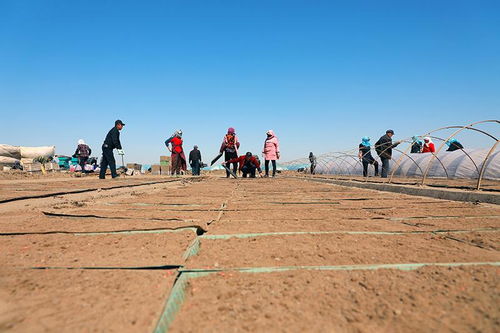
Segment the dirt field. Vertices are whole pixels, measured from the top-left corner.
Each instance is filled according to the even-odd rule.
[[[160,332],[168,329],[173,332],[307,331],[364,332],[500,332],[500,242],[500,206],[457,202],[310,182],[301,178],[279,177],[275,179],[226,179],[216,175],[200,178],[135,177],[101,181],[92,177],[77,178],[65,176],[22,178],[17,174],[0,178],[0,332]]]

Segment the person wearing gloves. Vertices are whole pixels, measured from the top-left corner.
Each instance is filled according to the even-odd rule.
[[[375,149],[382,162],[381,178],[387,178],[390,166],[389,163],[392,157],[392,149],[399,145],[401,141],[394,143],[392,142],[392,138],[394,135],[394,131],[390,129],[386,131],[386,134],[381,137],[375,144]]]
[[[276,171],[276,160],[280,159],[279,145],[279,141],[272,129],[266,132],[267,137],[264,144],[263,154],[265,161],[265,177],[269,177],[269,162],[272,161],[273,170],[272,177],[275,177]]]
[[[462,149],[464,148],[462,144],[456,139],[454,138],[452,138],[447,141],[446,140],[446,144],[449,148],[445,151],[451,152],[457,150]]]
[[[421,153],[422,151],[423,141],[417,136],[413,136],[412,139],[411,149],[410,153]]]
[[[111,171],[112,178],[117,178],[116,165],[115,159],[112,150],[116,148],[119,155],[124,155],[124,153],[120,141],[120,132],[125,125],[121,120],[116,120],[115,125],[108,133],[106,137],[102,146],[102,158],[100,168],[100,172],[99,179],[105,179],[107,169],[108,165]]]
[[[435,146],[430,137],[425,137],[424,140],[424,144],[422,149],[422,153],[434,153],[435,151]]]
[[[196,144],[191,152],[190,151],[189,158],[189,163],[192,169],[192,175],[195,175],[199,176],[200,175],[200,171],[202,164],[202,160],[201,153],[199,150],[197,145]]]
[[[371,147],[370,138],[368,137],[363,137],[361,142],[359,146],[359,151],[358,156],[363,166],[363,176],[366,177],[368,176],[368,165],[371,164],[374,166],[375,170],[375,176],[378,176],[379,166],[378,168],[378,163],[373,157],[371,154]]]
[[[221,164],[226,165],[230,165],[231,163],[235,163],[239,164],[239,171],[243,173],[243,178],[247,178],[249,174],[250,178],[256,178],[256,171],[258,170],[260,176],[262,176],[262,172],[260,167],[260,163],[256,157],[250,152],[247,152],[246,154],[236,158],[226,161]]]
[[[78,145],[75,152],[73,156],[74,157],[78,158],[79,162],[79,164],[81,167],[83,173],[85,170],[85,165],[87,162],[90,156],[92,151],[90,147],[86,144],[85,143],[83,139],[79,139],[81,140],[78,140]]]
[[[172,173],[174,175],[184,174],[187,168],[186,158],[183,149],[182,131],[178,129],[171,137],[165,141],[165,144],[171,153]],[[169,146],[170,143],[171,149]]]
[[[238,150],[240,146],[240,143],[236,134],[234,128],[230,127],[227,132],[223,139],[220,149],[220,153],[224,153],[226,162],[230,160],[238,157]],[[236,174],[238,167],[237,163],[233,163],[233,170]],[[230,176],[229,172],[226,169],[226,177],[229,178]],[[228,167],[230,168],[230,164]]]

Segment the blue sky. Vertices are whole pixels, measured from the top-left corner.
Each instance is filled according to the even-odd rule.
[[[184,130],[186,150],[198,143],[207,161],[215,156],[227,127],[235,127],[242,142],[242,150],[260,152],[267,129],[274,129],[281,141],[283,161],[307,155],[309,151],[322,152],[344,150],[357,146],[361,137],[367,135],[376,139],[389,128],[396,130],[396,138],[404,138],[446,125],[460,125],[479,120],[500,118],[500,1],[270,1],[0,1],[0,143],[19,145],[56,145],[58,154],[72,154],[79,138],[85,139],[99,156],[103,138],[118,117],[127,123],[121,137],[128,162],[156,163],[165,150],[163,142],[176,128]],[[463,136],[467,146],[484,146],[490,142],[475,135]]]

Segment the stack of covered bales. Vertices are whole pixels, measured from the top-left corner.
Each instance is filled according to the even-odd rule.
[[[31,147],[15,146],[3,144],[0,144],[0,165],[12,166],[13,165],[25,163],[32,163],[34,158],[35,159],[40,157],[53,158],[55,151],[55,146]]]

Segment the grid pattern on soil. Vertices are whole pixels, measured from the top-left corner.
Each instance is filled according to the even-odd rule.
[[[499,253],[500,207],[492,205],[456,202],[325,184],[294,178],[236,180],[210,177],[196,182],[186,181],[128,188],[109,195],[74,194],[32,209],[21,204],[0,210],[1,267],[0,272],[0,330],[16,332],[46,330],[144,332],[169,330],[174,332],[267,331],[465,331],[495,332],[500,329],[498,274]],[[39,181],[21,185],[29,191],[48,193],[69,180]],[[92,185],[76,179],[75,189]],[[2,197],[25,196],[23,191],[17,194],[4,192]]]

